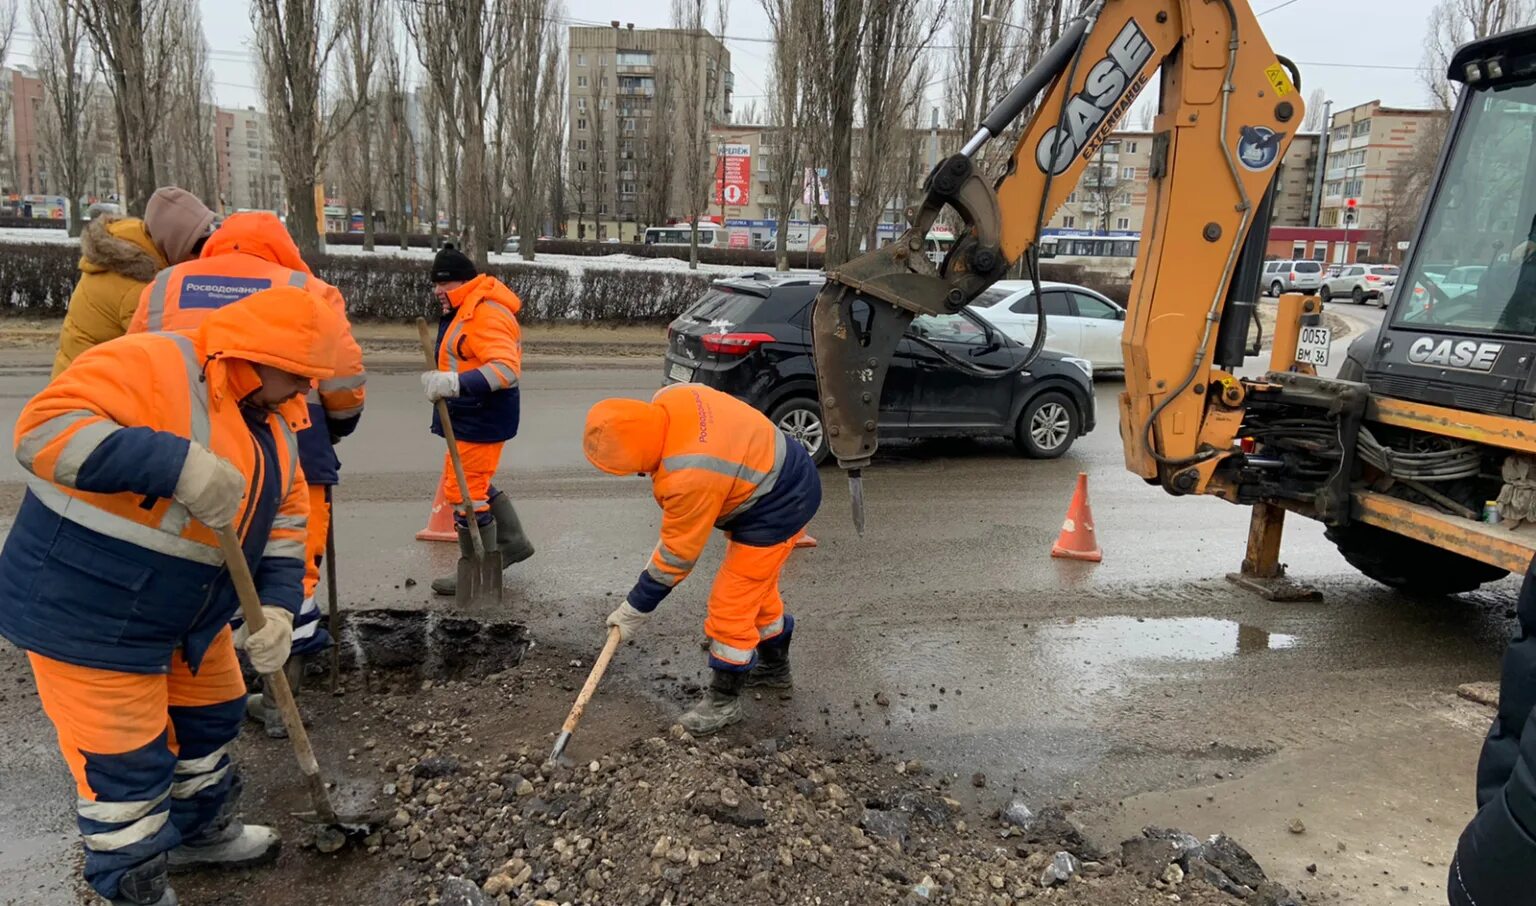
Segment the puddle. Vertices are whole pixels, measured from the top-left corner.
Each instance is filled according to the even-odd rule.
[[[443,612],[378,609],[346,612],[341,641],[341,660],[343,670],[404,671],[428,679],[463,679],[493,674],[520,665],[530,643],[524,623],[483,621]]]
[[[1257,627],[1214,618],[1164,618],[1104,617],[1041,625],[1034,632],[1040,641],[1051,645],[1086,646],[1101,660],[1122,663],[1128,660],[1209,661],[1292,648],[1297,644],[1294,636],[1272,633]]]

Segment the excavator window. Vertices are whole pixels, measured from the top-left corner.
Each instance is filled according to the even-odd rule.
[[[1413,253],[1405,277],[1396,283],[1396,323],[1409,328],[1529,335],[1536,334],[1536,81],[1486,88],[1469,105],[1464,118],[1449,139],[1450,150],[1439,185],[1435,189],[1422,237]]]

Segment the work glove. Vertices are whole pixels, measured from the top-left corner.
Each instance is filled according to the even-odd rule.
[[[291,650],[293,631],[293,614],[285,608],[265,605],[261,608],[266,623],[259,631],[249,632],[245,640],[244,648],[254,669],[260,674],[271,674],[280,671],[288,659]]]
[[[443,399],[457,397],[459,393],[459,376],[457,372],[447,371],[429,371],[421,373],[421,381],[428,399],[433,402]]]
[[[649,613],[639,611],[626,601],[619,605],[607,618],[606,625],[619,628],[621,641],[627,641],[642,627],[649,617]]]
[[[238,514],[247,486],[246,478],[236,467],[193,440],[189,445],[186,457],[172,497],[188,509],[191,515],[210,527],[221,528],[231,525]]]

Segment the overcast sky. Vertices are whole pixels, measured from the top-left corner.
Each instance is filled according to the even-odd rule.
[[[1433,0],[1251,0],[1276,52],[1291,57],[1302,66],[1304,96],[1321,86],[1338,110],[1377,98],[1390,105],[1419,106],[1427,102],[1420,71],[1426,22]],[[244,0],[200,0],[212,56],[216,95],[221,106],[259,105],[252,62],[252,34]],[[756,41],[770,32],[758,0],[731,0],[727,34],[737,37],[728,41],[736,83],[738,109],[766,91],[768,45]],[[637,3],[632,0],[565,0],[570,24],[607,24],[610,20],[633,21],[637,27],[666,27],[668,3]],[[26,59],[33,47],[24,35],[16,44],[18,58]]]

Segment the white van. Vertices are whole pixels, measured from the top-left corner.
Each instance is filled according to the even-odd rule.
[[[646,230],[644,236],[644,244],[650,245],[687,247],[691,245],[692,227],[688,224],[675,224],[663,227],[651,227]],[[712,222],[707,223],[701,222],[698,227],[698,244],[700,248],[710,247],[719,248],[729,247],[729,231]]]

